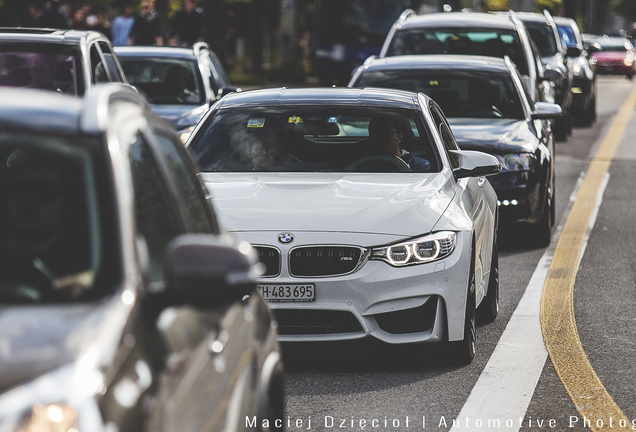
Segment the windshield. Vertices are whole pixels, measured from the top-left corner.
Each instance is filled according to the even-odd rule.
[[[512,79],[509,74],[460,71],[411,71],[379,71],[367,72],[363,74],[356,86],[361,87],[374,86],[421,92],[431,97],[440,106],[447,117],[507,118],[512,119],[523,119],[523,111],[520,100]]]
[[[14,43],[10,44],[0,44],[0,86],[31,88],[49,90],[71,95],[83,95],[84,89],[78,51],[74,46],[47,44],[33,44]]]
[[[456,54],[481,55],[502,58],[507,55],[517,66],[522,75],[528,75],[528,70],[519,39],[515,31],[484,29],[415,29],[413,30],[405,30],[397,32],[387,52],[387,56],[427,54]]]
[[[438,158],[420,116],[411,110],[393,111],[386,109],[358,109],[339,107],[318,109],[306,107],[290,108],[262,108],[221,110],[214,115],[203,134],[192,146],[192,153],[203,171],[221,171],[244,172],[256,171],[367,172],[434,172],[439,170]]]
[[[557,26],[559,32],[562,39],[567,47],[577,46],[581,42],[577,40],[573,27],[568,26]]]
[[[524,22],[533,41],[534,41],[538,48],[542,57],[547,57],[555,55],[558,51],[556,38],[552,27],[546,24],[530,22]]]
[[[129,83],[137,88],[151,104],[164,105],[200,105],[205,103],[205,94],[197,64],[194,60],[187,60],[174,58],[135,58],[119,56],[119,60]]]
[[[602,47],[604,51],[620,51],[624,52],[631,49],[631,45],[629,41],[618,40],[612,40],[608,41],[601,39],[597,41]]]
[[[94,297],[104,292],[105,279],[115,274],[112,268],[106,270],[103,243],[104,236],[101,230],[101,220],[107,216],[100,214],[96,174],[91,153],[84,149],[57,139],[37,136],[21,136],[3,133],[0,137],[0,217],[2,221],[0,233],[0,303],[43,303],[76,301]]]

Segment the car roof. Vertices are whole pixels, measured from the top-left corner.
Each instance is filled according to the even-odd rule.
[[[167,57],[172,58],[195,59],[194,51],[190,48],[172,47],[139,46],[115,46],[114,50],[118,57]]]
[[[106,130],[108,123],[108,108],[110,103],[115,100],[123,100],[132,102],[137,104],[150,114],[148,103],[130,86],[120,83],[96,84],[84,98],[61,95],[52,91],[7,87],[0,87],[0,129],[15,129],[66,134],[100,134]]]
[[[96,31],[84,30],[68,30],[41,28],[10,28],[2,27],[0,30],[0,42],[26,42],[68,44],[78,44],[85,40],[92,39],[107,39],[104,35]]]
[[[221,99],[219,103],[220,109],[259,106],[308,106],[359,106],[416,109],[418,106],[415,92],[390,89],[374,88],[367,88],[363,89],[342,87],[334,88],[325,87],[321,88],[303,88],[289,89],[284,87],[271,89],[253,90],[230,94]]]
[[[565,26],[563,25],[572,26],[576,26],[578,27],[575,20],[571,18],[567,17],[553,17],[553,19],[557,25]]]
[[[515,25],[509,16],[499,15],[487,13],[469,12],[451,12],[449,13],[440,13],[423,15],[411,16],[404,20],[400,26],[400,30],[404,30],[420,28],[483,28],[504,29],[515,30]]]
[[[365,63],[366,71],[364,72],[386,70],[436,69],[453,70],[478,71],[497,72],[508,73],[508,67],[504,59],[492,57],[469,55],[457,55],[441,54],[439,55],[414,55],[394,56],[383,58],[376,58],[369,60]]]
[[[73,134],[79,132],[79,117],[84,104],[82,99],[64,96],[49,91],[30,89],[20,89],[9,87],[0,87],[0,128],[18,128],[28,130],[51,131]]]
[[[528,12],[516,12],[517,17],[521,20],[525,22],[529,22],[544,23],[548,24],[551,21],[544,14]]]

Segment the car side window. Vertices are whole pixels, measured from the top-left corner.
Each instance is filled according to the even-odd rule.
[[[165,163],[168,174],[176,190],[176,198],[180,207],[184,210],[186,226],[189,232],[200,233],[214,233],[218,231],[216,221],[213,222],[209,208],[201,183],[193,171],[194,163],[187,161],[184,155],[185,149],[181,150],[176,146],[183,146],[179,143],[175,143],[168,135],[157,130],[153,130],[159,152]]]
[[[138,231],[143,235],[148,248],[150,264],[150,272],[151,282],[163,281],[163,259],[166,246],[179,232],[178,223],[169,200],[167,192],[164,187],[160,172],[153,159],[147,144],[142,134],[138,133],[130,147],[129,154],[135,199],[135,212]]]
[[[113,52],[109,46],[106,42],[99,42],[99,47],[102,53],[103,58],[106,65],[110,73],[111,77],[113,77],[115,81],[119,82],[123,81],[116,64],[114,57],[115,56]]]
[[[94,44],[90,47],[91,71],[91,79],[94,84],[105,83],[109,82],[108,74],[97,49],[96,45]]]
[[[451,163],[451,167],[454,169],[459,167],[459,163],[456,157],[449,152],[449,150],[460,150],[449,127],[439,110],[435,105],[431,105],[431,112],[434,122],[442,140],[444,149]]]

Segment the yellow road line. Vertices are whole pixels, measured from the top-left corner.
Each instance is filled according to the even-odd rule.
[[[547,350],[558,375],[575,405],[580,415],[578,426],[582,426],[584,417],[590,421],[589,428],[594,431],[605,430],[625,430],[632,425],[608,393],[593,369],[583,349],[576,326],[573,301],[574,286],[581,254],[590,220],[596,204],[600,185],[609,168],[615,153],[623,137],[625,129],[636,107],[636,88],[634,88],[612,123],[586,174],[570,213],[557,243],[545,284],[541,300],[541,325]],[[620,427],[623,423],[627,427]]]

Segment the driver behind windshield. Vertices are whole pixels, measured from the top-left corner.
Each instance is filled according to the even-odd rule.
[[[402,130],[399,122],[392,118],[386,117],[373,117],[368,126],[369,138],[376,152],[392,156],[394,156],[405,163],[414,172],[426,172],[430,170],[430,164],[428,160],[414,155],[405,150],[400,148],[404,138],[404,133]]]
[[[63,292],[63,288],[74,288],[92,282],[92,273],[85,271],[90,267],[88,247],[88,229],[81,184],[81,173],[76,165],[57,153],[32,149],[19,149],[8,155],[2,167],[2,224],[4,231],[0,246],[0,285],[0,290],[6,291],[10,288],[16,297],[29,297],[35,301],[56,300]],[[3,292],[3,297],[7,298],[7,292]]]

